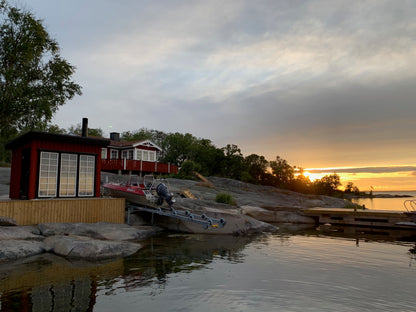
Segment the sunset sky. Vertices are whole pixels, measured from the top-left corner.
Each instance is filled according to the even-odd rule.
[[[190,133],[197,137],[209,139],[219,148],[229,143],[238,145],[246,157],[253,152],[272,160],[278,155],[293,165],[306,168],[312,177],[325,167],[324,174],[336,172],[341,175],[343,184],[352,180],[361,190],[416,190],[416,0],[382,0],[250,1],[218,0],[203,1],[75,0],[67,1],[45,0],[20,0],[13,2],[28,9],[41,19],[49,32],[60,44],[63,56],[78,69],[74,78],[83,88],[83,95],[75,98],[58,111],[53,122],[64,128],[80,123],[83,117],[88,117],[90,127],[103,129],[105,133],[137,130],[142,127],[170,132]]]

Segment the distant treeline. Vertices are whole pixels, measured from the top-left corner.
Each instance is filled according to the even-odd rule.
[[[167,133],[152,129],[143,128],[133,131],[126,131],[121,134],[121,139],[127,141],[150,140],[161,148],[162,152],[160,161],[177,165],[180,169],[177,178],[194,178],[193,172],[195,171],[205,176],[219,176],[256,184],[273,186],[307,194],[336,195],[347,193],[359,194],[359,189],[350,182],[345,187],[345,191],[341,192],[339,188],[341,185],[340,178],[336,173],[328,175],[312,182],[308,177],[304,176],[302,168],[290,165],[287,161],[278,156],[272,161],[266,160],[264,156],[253,154],[244,157],[237,145],[229,144],[224,147],[218,148],[208,139],[198,138],[188,133]],[[45,130],[49,132],[65,134],[66,133],[81,133],[81,125],[79,124],[66,130],[54,125]],[[103,133],[102,129],[90,129],[87,134],[95,136],[102,137]]]

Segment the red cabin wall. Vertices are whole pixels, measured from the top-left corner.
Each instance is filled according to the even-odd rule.
[[[86,154],[93,154],[96,156],[95,183],[95,197],[100,197],[101,169],[101,146],[86,144],[67,143],[41,140],[32,140],[32,141],[12,151],[12,163],[9,195],[11,199],[19,199],[20,195],[21,174],[22,150],[29,148],[31,149],[30,167],[29,180],[28,199],[32,199],[36,198],[38,175],[39,150],[58,152],[70,152]]]
[[[21,168],[21,159],[22,155],[21,153],[22,149],[16,149],[18,150],[13,150],[12,155],[10,179],[9,196],[10,198],[14,199],[18,199],[19,197],[20,186]]]

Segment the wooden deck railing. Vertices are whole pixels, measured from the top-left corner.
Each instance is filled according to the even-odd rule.
[[[102,159],[101,166],[101,170],[109,170],[113,171],[118,170],[124,170],[144,172],[167,173],[178,173],[178,167],[174,165],[170,164],[154,162],[142,161],[138,160],[120,159]]]

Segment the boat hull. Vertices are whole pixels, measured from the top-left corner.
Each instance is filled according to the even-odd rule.
[[[155,208],[157,206],[155,202],[148,199],[143,191],[139,188],[130,187],[108,184],[103,185],[106,195],[113,197],[121,198],[125,198],[127,202],[139,205],[142,205]]]

